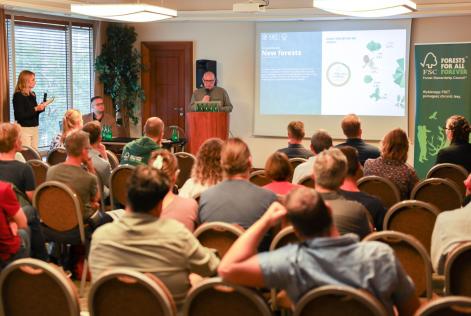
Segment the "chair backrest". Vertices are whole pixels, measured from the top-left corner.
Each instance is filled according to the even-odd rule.
[[[26,161],[33,160],[33,159],[37,160],[41,160],[42,159],[40,153],[35,148],[25,145],[23,145],[22,148],[21,153]]]
[[[367,176],[360,178],[357,182],[358,187],[361,192],[365,192],[378,198],[382,202],[384,206],[388,209],[395,204],[399,202],[401,198],[399,190],[395,184],[391,181],[389,179],[378,176]]]
[[[127,199],[127,182],[133,171],[136,167],[129,165],[121,165],[116,168],[111,172],[110,181],[110,193],[111,205],[114,209],[116,203],[120,203],[122,206],[126,205]]]
[[[41,160],[33,159],[29,160],[27,160],[26,164],[30,165],[33,171],[35,178],[35,186],[37,187],[41,184],[46,181],[46,177],[49,166],[49,165]]]
[[[270,251],[275,250],[284,246],[288,244],[295,243],[299,243],[300,239],[299,238],[296,234],[294,230],[293,226],[287,226],[278,232],[273,239],[269,247]]]
[[[400,232],[390,231],[383,231],[370,234],[363,239],[363,241],[369,241],[373,240],[383,242],[389,245],[394,251],[397,258],[398,258],[407,274],[411,277],[415,284],[417,296],[424,296],[430,299],[432,295],[432,266],[430,257],[420,242],[412,236]]]
[[[315,183],[314,179],[312,175],[306,175],[302,177],[297,181],[297,184],[305,186],[311,188],[315,188]]]
[[[110,150],[106,150],[107,155],[108,159],[109,164],[110,162],[111,170],[113,170],[119,166],[119,160],[116,155],[115,153]]]
[[[56,148],[49,152],[47,156],[46,161],[50,166],[55,165],[61,163],[65,161],[67,156],[66,151],[64,148],[58,147],[60,148]]]
[[[442,178],[451,180],[455,183],[462,194],[462,196],[465,196],[466,189],[464,185],[464,181],[468,175],[468,171],[463,167],[459,165],[448,163],[441,163],[443,164],[438,164],[432,167],[427,173],[426,178]]]
[[[431,301],[424,305],[416,311],[415,316],[460,316],[471,315],[471,298],[462,296],[449,296],[435,299]]]
[[[384,219],[383,230],[388,230],[397,231],[411,235],[421,242],[421,243],[430,255],[431,238],[436,219],[440,211],[436,206],[426,202],[414,200],[406,200],[398,203],[392,206],[387,212]]]
[[[218,253],[218,255],[222,258],[229,249],[234,242],[238,239],[238,237],[244,233],[244,229],[237,225],[230,224],[223,222],[208,222],[210,223],[205,223],[197,228],[194,232],[194,236],[198,239],[201,244],[206,247],[216,249]]]
[[[467,242],[460,245],[449,254],[445,263],[445,291],[446,295],[459,295],[471,297],[471,242]]]
[[[308,160],[306,159],[297,157],[295,158],[290,158],[289,161],[291,165],[293,170],[300,164],[305,162]]]
[[[88,298],[88,304],[90,316],[172,316],[176,315],[175,304],[171,295],[164,283],[154,276],[145,274],[128,269],[120,268],[106,271],[94,282],[90,290]]]
[[[413,189],[411,195],[411,199],[424,201],[432,204],[439,208],[441,211],[457,209],[461,207],[463,201],[463,197],[459,189],[453,181],[447,179],[437,178],[429,178],[418,183]]]
[[[25,315],[32,316],[57,315],[80,316],[79,299],[73,284],[64,274],[55,267],[40,260],[29,258],[15,260],[3,270],[0,277],[0,296],[1,300],[0,309],[0,315],[5,316],[21,316]]]
[[[64,232],[72,229],[78,226],[82,243],[85,243],[85,237],[81,203],[75,192],[65,184],[57,181],[46,181],[37,188],[36,189],[33,198],[33,206],[37,209],[43,223],[55,231]]]
[[[249,177],[249,181],[254,184],[261,187],[266,185],[272,182],[272,180],[267,177],[265,173],[265,170],[257,170],[251,172]]]
[[[191,176],[191,171],[196,161],[196,157],[193,155],[189,153],[183,152],[178,152],[174,154],[177,159],[180,172],[177,179],[176,184],[180,189],[184,184]]]
[[[210,278],[200,283],[190,291],[183,307],[183,316],[202,316],[213,315],[236,316],[272,316],[271,312],[267,304],[258,292],[252,289],[237,285],[225,282],[220,278]]]
[[[295,306],[294,316],[306,316],[310,315],[323,316],[338,316],[342,315],[357,316],[384,316],[388,315],[382,303],[372,295],[364,291],[345,286],[326,285],[312,290],[304,295]]]

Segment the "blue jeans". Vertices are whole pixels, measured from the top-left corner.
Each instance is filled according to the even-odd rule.
[[[35,208],[29,205],[22,207],[27,219],[30,233],[31,257],[45,261],[48,261],[48,256],[47,251],[45,245],[45,239],[41,227],[39,216]]]
[[[6,264],[10,263],[18,259],[25,258],[29,257],[30,251],[30,237],[28,231],[25,229],[19,229],[18,231],[18,235],[20,238],[20,247],[18,251],[5,261]]]

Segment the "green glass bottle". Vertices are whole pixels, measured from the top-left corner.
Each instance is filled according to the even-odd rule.
[[[178,142],[179,140],[179,134],[178,129],[176,126],[172,128],[171,140],[174,142]]]

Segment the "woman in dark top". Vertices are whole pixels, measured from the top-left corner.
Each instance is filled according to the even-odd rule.
[[[437,155],[436,164],[443,163],[451,163],[463,166],[469,172],[471,172],[471,145],[469,142],[469,136],[471,128],[469,123],[464,116],[457,115],[453,115],[446,121],[446,134],[447,138],[450,142],[450,146],[447,147],[440,150]]]
[[[28,70],[23,70],[19,75],[18,80],[13,97],[13,106],[15,119],[22,128],[21,138],[23,144],[36,148],[38,147],[38,136],[39,114],[43,112],[46,105],[45,103],[37,104],[36,96],[32,89],[35,87],[36,83],[34,73]]]

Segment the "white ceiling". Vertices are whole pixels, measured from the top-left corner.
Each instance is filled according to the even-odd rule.
[[[237,13],[232,12],[232,5],[236,2],[246,2],[249,0],[141,0],[142,3],[147,3],[164,6],[178,10],[178,18],[175,20],[228,21],[284,20],[308,20],[331,19],[344,19],[345,17],[333,15],[323,11],[312,8],[312,0],[270,0],[270,4],[266,12],[257,14]],[[0,0],[0,5],[3,5],[7,10],[11,10],[58,15],[70,15],[70,3],[112,3],[135,2],[139,0]],[[454,0],[416,0],[418,11],[407,16],[408,17],[419,17],[465,15],[471,15],[471,0],[466,1]]]

